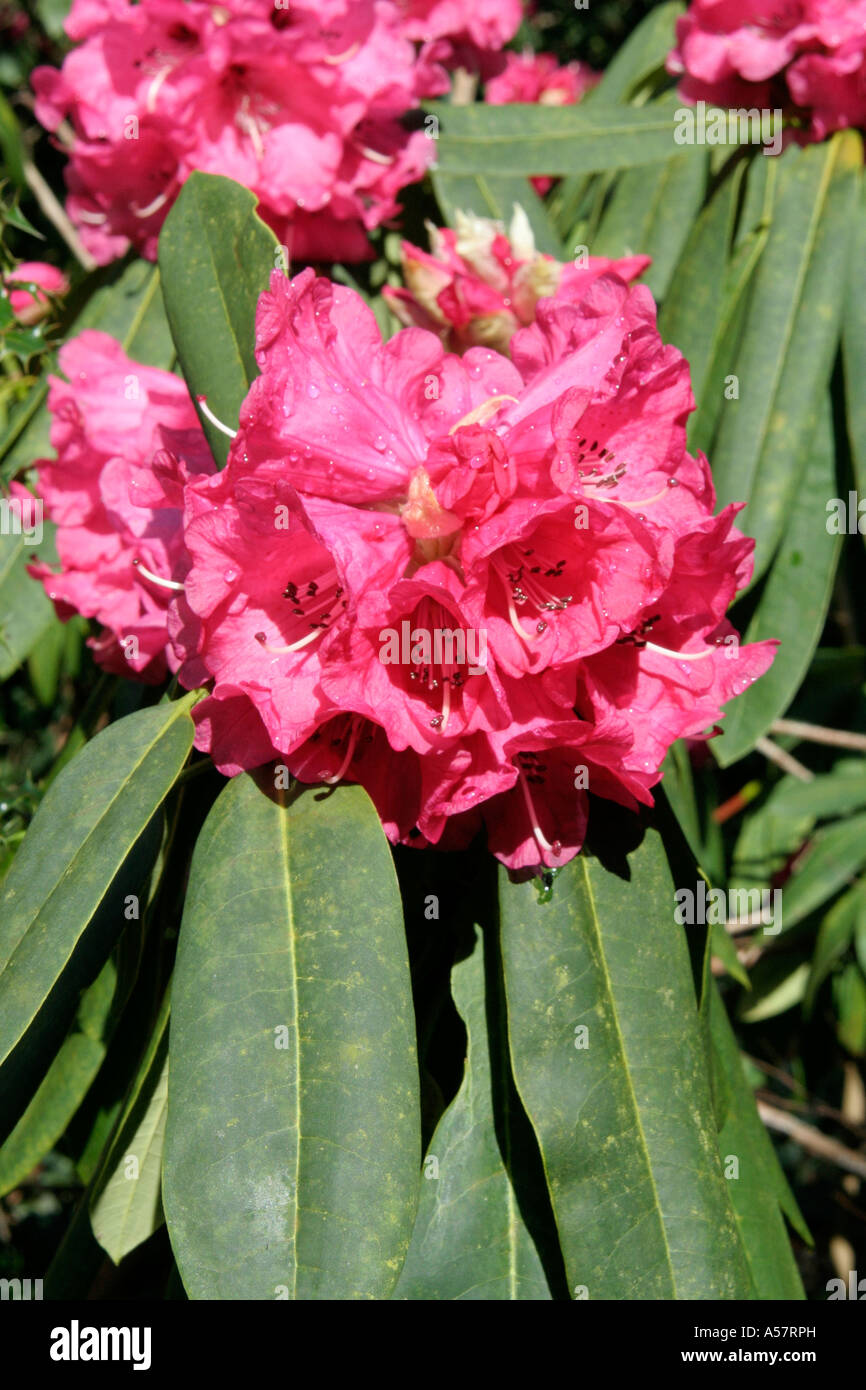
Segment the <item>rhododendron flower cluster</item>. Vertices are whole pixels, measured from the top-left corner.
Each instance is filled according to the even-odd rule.
[[[46,262],[21,262],[5,276],[4,283],[7,288],[11,310],[19,322],[29,326],[38,322],[46,316],[50,308],[48,295],[60,296],[67,293],[69,286],[65,275],[56,267]]]
[[[602,75],[583,62],[575,61],[560,66],[552,54],[527,52],[506,54],[504,70],[488,81],[484,93],[485,102],[497,105],[516,103],[538,103],[546,105],[566,105],[577,104],[587,92],[600,81]],[[541,174],[531,180],[537,192],[542,196],[552,187],[553,179]]]
[[[795,117],[802,139],[821,140],[839,128],[866,126],[866,0],[699,0],[692,0],[687,13],[677,20],[677,47],[668,57],[668,71],[683,77],[678,90],[686,101],[704,100],[727,107],[780,107]]]
[[[550,297],[562,302],[574,302],[582,296],[595,278],[611,270],[627,282],[639,276],[651,263],[648,256],[634,256],[616,260],[585,255],[565,264],[537,251],[532,230],[524,211],[516,204],[508,235],[500,222],[457,212],[455,229],[442,229],[428,223],[431,253],[404,241],[402,248],[402,269],[407,288],[386,287],[383,292],[396,317],[405,325],[417,325],[438,333],[451,349],[458,352],[475,345],[488,345],[505,354],[516,330],[533,322],[539,298]]]
[[[210,692],[195,708],[196,742],[228,774],[273,761],[305,783],[359,782],[369,791],[391,840],[451,847],[464,846],[484,825],[493,851],[514,870],[563,864],[583,845],[590,791],[633,808],[646,803],[672,741],[708,733],[727,702],[771,664],[774,642],[740,647],[725,610],[750,575],[752,544],[735,529],[736,505],[715,516],[708,462],[685,451],[685,422],[693,404],[687,363],[658,336],[651,294],[610,273],[594,278],[578,302],[539,299],[536,321],[513,334],[510,358],[480,346],[454,356],[436,334],[410,326],[386,342],[360,296],[306,270],[291,280],[276,271],[257,308],[257,358],[261,371],[246,399],[225,469],[211,473],[178,382],[130,365],[101,335],[87,334],[64,350],[70,386],[52,385],[57,463],[42,466],[41,488],[60,526],[61,575],[42,577],[59,603],[99,617],[116,645],[135,630],[155,660],[158,641],[183,684]],[[118,416],[119,377],[138,373],[141,394]]]
[[[149,682],[158,682],[179,663],[167,641],[167,609],[174,585],[182,582],[188,563],[180,523],[183,486],[190,475],[213,472],[214,463],[184,382],[168,372],[131,362],[117,342],[105,333],[89,330],[62,346],[58,362],[68,381],[51,377],[48,402],[53,418],[50,437],[57,459],[38,461],[40,494],[57,529],[58,575],[45,562],[32,565],[29,571],[42,581],[61,618],[79,613],[100,623],[101,631],[89,642],[100,665],[119,674],[135,673]]]
[[[101,264],[123,254],[130,243],[153,260],[160,228],[183,182],[194,169],[226,175],[254,190],[260,210],[295,259],[363,259],[368,253],[367,232],[396,214],[400,189],[422,176],[436,149],[422,129],[408,129],[404,117],[420,98],[447,91],[449,46],[501,46],[520,22],[519,4],[477,6],[455,0],[291,0],[291,5],[265,0],[139,0],[74,0],[65,28],[79,42],[59,70],[43,67],[33,73],[37,118],[52,131],[68,120],[75,134],[68,171],[68,210],[92,256]]]
[[[601,74],[583,62],[574,61],[562,66],[552,54],[526,52],[520,53],[508,52],[503,71],[488,81],[484,91],[485,102],[498,105],[514,103],[539,103],[547,105],[576,104],[601,78]]]

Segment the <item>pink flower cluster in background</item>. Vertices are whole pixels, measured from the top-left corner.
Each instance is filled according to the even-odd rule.
[[[260,200],[260,211],[296,260],[359,260],[368,254],[368,232],[397,214],[399,190],[422,176],[436,151],[423,129],[410,129],[404,117],[424,98],[448,90],[447,62],[492,59],[520,22],[520,0],[477,4],[462,0],[258,0],[139,0],[75,0],[65,28],[77,44],[59,70],[43,66],[33,74],[37,118],[52,132],[67,122],[74,134],[67,174],[68,210],[88,250],[100,264],[122,255],[130,244],[153,260],[160,228],[183,182],[194,169],[225,175],[250,188]]]
[[[724,107],[781,107],[802,120],[802,138],[821,140],[840,128],[866,126],[866,0],[735,0],[695,0],[677,23],[677,47],[668,58],[668,71],[683,77],[678,90],[685,101],[705,100]]]
[[[45,562],[32,565],[29,572],[42,581],[61,618],[79,613],[102,624],[102,631],[89,641],[98,662],[108,670],[157,683],[179,664],[167,642],[167,607],[173,591],[166,583],[180,583],[189,567],[181,527],[183,486],[191,474],[213,471],[214,463],[184,382],[170,373],[130,361],[119,344],[106,334],[89,329],[60,348],[59,361],[67,380],[50,377],[51,444],[58,458],[39,462],[39,491],[50,517],[57,525],[58,575]]]
[[[50,312],[49,295],[62,296],[68,292],[69,285],[65,275],[56,266],[43,262],[20,262],[4,278],[4,284],[8,291],[10,307],[18,322],[29,326],[37,323]]]
[[[601,80],[602,75],[583,62],[577,61],[561,66],[552,54],[526,52],[520,54],[511,52],[505,55],[505,69],[489,80],[485,86],[484,98],[489,104],[534,103],[549,105],[570,105],[579,103],[585,94]],[[549,176],[541,175],[533,178],[531,183],[542,197],[552,186],[553,181]]]
[[[42,464],[39,487],[59,528],[60,575],[40,574],[62,612],[81,611],[105,624],[97,658],[117,670],[134,635],[145,677],[167,664],[186,686],[209,689],[195,710],[197,744],[229,775],[276,759],[304,783],[360,782],[371,795],[391,840],[458,848],[485,826],[492,850],[512,869],[562,865],[584,842],[589,790],[631,807],[647,802],[671,742],[708,732],[728,699],[745,689],[772,661],[774,642],[741,647],[724,613],[750,574],[752,544],[735,529],[736,506],[713,517],[714,493],[706,460],[686,452],[685,425],[693,400],[685,359],[659,339],[651,294],[609,273],[591,279],[576,302],[539,298],[534,322],[513,333],[509,358],[479,345],[455,356],[436,334],[410,326],[386,342],[359,295],[305,270],[291,281],[276,271],[257,308],[257,358],[261,371],[247,397],[225,469],[213,472],[179,380],[129,363],[116,344],[92,332],[67,345],[61,362],[70,384],[52,384],[56,462]]]

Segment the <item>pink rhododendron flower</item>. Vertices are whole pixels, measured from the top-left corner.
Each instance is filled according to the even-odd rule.
[[[115,339],[90,329],[65,344],[58,357],[67,381],[50,377],[51,442],[57,458],[38,462],[39,491],[49,517],[57,523],[58,574],[44,563],[31,565],[30,572],[42,581],[61,618],[76,612],[97,620],[104,630],[89,642],[100,664],[109,670],[155,682],[179,664],[167,644],[167,608],[174,589],[185,577],[187,562],[180,522],[183,487],[189,477],[213,470],[213,462],[184,382],[170,373],[131,362]]]
[[[499,52],[518,30],[522,16],[522,0],[396,0],[403,15],[404,32],[411,38],[423,42],[425,59],[451,68],[460,67],[479,73],[484,78],[503,69],[508,56]]]
[[[388,0],[293,0],[290,6],[275,6],[271,0],[227,0],[220,4],[175,0],[75,0],[65,29],[80,44],[68,54],[61,69],[41,67],[32,75],[38,119],[52,131],[66,118],[76,133],[67,174],[69,212],[90,252],[102,264],[122,254],[130,244],[153,260],[160,228],[183,182],[194,169],[226,175],[254,190],[261,212],[293,257],[359,259],[368,254],[367,232],[398,212],[398,191],[423,174],[435,151],[423,130],[407,131],[402,119],[419,98],[447,88],[447,74],[431,60],[419,61],[400,6]]]
[[[840,128],[866,125],[866,0],[703,0],[695,0],[677,22],[677,48],[668,56],[668,71],[682,77],[678,92],[687,101],[702,100],[728,107],[781,107],[795,117],[800,127],[797,138],[819,140]]]
[[[4,278],[8,289],[10,306],[15,317],[23,324],[30,325],[37,323],[49,312],[49,303],[46,294],[65,295],[69,287],[65,276],[56,266],[41,262],[21,262]],[[36,296],[28,289],[23,287],[26,283],[37,286]]]
[[[428,224],[432,253],[403,242],[402,258],[406,289],[386,287],[383,292],[396,317],[405,325],[416,325],[440,334],[449,347],[458,352],[472,345],[488,345],[505,354],[516,330],[533,322],[539,300],[548,296],[567,303],[581,297],[596,277],[612,271],[628,282],[640,275],[650,263],[650,257],[635,256],[614,260],[602,257],[587,257],[563,264],[536,250],[533,234],[524,211],[516,205],[508,235],[500,222],[458,213],[456,229],[440,229]]]
[[[586,92],[600,81],[602,75],[584,63],[577,61],[561,66],[552,54],[526,52],[520,53],[507,53],[504,71],[486,83],[484,98],[489,103],[499,105],[514,103],[539,103],[547,105],[577,104]]]
[[[546,105],[566,105],[577,104],[587,92],[601,80],[601,74],[584,63],[575,61],[561,67],[553,55],[527,51],[519,54],[507,53],[504,70],[490,79],[485,86],[484,97],[486,102],[498,105],[517,103],[538,103]],[[532,178],[532,184],[542,197],[552,185],[553,179],[542,175]]]
[[[360,296],[306,271],[291,280],[276,272],[257,310],[257,356],[261,372],[247,396],[225,470],[188,479],[184,496],[185,579],[170,604],[169,625],[183,683],[211,688],[194,712],[198,743],[227,774],[277,759],[304,782],[358,781],[367,788],[393,841],[452,847],[466,844],[484,826],[494,853],[515,870],[562,864],[583,845],[591,791],[632,808],[647,803],[672,740],[708,733],[726,703],[771,664],[775,642],[740,647],[724,612],[750,574],[752,544],[736,531],[734,506],[713,517],[714,495],[706,459],[686,452],[685,424],[693,403],[687,363],[659,339],[650,292],[609,274],[591,277],[582,298],[539,300],[534,323],[513,334],[510,359],[478,345],[455,357],[437,335],[413,325],[386,342]]]

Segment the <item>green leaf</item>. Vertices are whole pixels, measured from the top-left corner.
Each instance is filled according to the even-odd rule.
[[[587,94],[584,100],[599,103],[623,101],[654,72],[663,65],[667,55],[675,45],[676,19],[685,12],[685,6],[677,0],[670,0],[652,9],[620,47],[606,68],[601,82]]]
[[[25,1101],[35,1072],[42,1068],[66,1030],[80,990],[94,979],[126,922],[124,898],[138,892],[158,849],[160,829],[157,813],[191,750],[194,728],[188,711],[198,696],[140,711],[114,723],[92,740],[49,787],[2,886],[0,901],[0,1061],[5,1098]]]
[[[748,504],[738,523],[756,542],[756,579],[765,572],[784,528],[802,477],[806,449],[836,354],[845,288],[845,275],[863,158],[860,137],[850,130],[806,149],[789,148],[779,159],[778,187],[770,235],[754,275],[742,346],[729,370],[739,378],[739,399],[726,401],[711,459],[720,505],[746,500]]]
[[[779,782],[774,790],[774,804],[777,812],[791,817],[804,815],[813,820],[844,815],[866,806],[866,772],[862,759],[851,758],[838,762],[831,773],[816,776],[807,783],[790,776]]]
[[[807,853],[783,889],[783,921],[785,930],[792,927],[821,905],[853,879],[866,863],[866,814],[861,814],[816,832]]]
[[[63,27],[70,8],[70,0],[35,0],[35,6],[36,12],[47,34],[54,39],[60,39],[63,34]]]
[[[721,1161],[731,1176],[727,1179],[728,1191],[751,1276],[755,1297],[761,1299],[801,1300],[805,1297],[783,1219],[783,1212],[806,1240],[809,1236],[758,1112],[743,1069],[736,1041],[716,984],[710,981],[708,1002],[713,1071],[728,1091],[729,1101],[718,1139]],[[730,1159],[737,1159],[736,1171]]]
[[[713,751],[723,768],[747,754],[772,723],[787,710],[805,675],[824,628],[841,548],[841,538],[827,532],[825,504],[835,487],[835,458],[831,405],[828,398],[820,413],[803,479],[792,503],[785,533],[743,638],[745,644],[774,638],[781,642],[770,669],[728,704],[720,738],[713,741]],[[737,609],[731,617],[737,626]]]
[[[787,800],[787,783],[784,778],[774,788],[763,804],[747,811],[734,850],[729,886],[737,888],[765,887],[786,865],[789,858],[802,847],[814,825],[814,817],[808,809],[796,804],[789,806]]]
[[[2,157],[3,173],[20,189],[26,189],[26,180],[23,161],[24,154],[21,131],[16,115],[4,96],[0,93],[0,153]]]
[[[678,259],[703,201],[707,177],[708,161],[705,152],[702,157],[678,154],[660,166],[626,170],[618,180],[591,248],[593,254],[616,257],[638,253],[650,255],[653,262],[642,278],[657,300],[665,297]]]
[[[519,204],[525,211],[533,232],[537,249],[560,260],[564,259],[565,251],[542,200],[525,177],[501,175],[450,175],[434,168],[432,178],[434,191],[440,208],[447,222],[453,226],[457,210],[501,221],[507,229],[511,222],[515,204]]]
[[[434,1301],[547,1300],[551,1297],[538,1253],[523,1218],[509,1172],[511,1153],[506,1145],[504,1157],[497,1137],[493,1069],[508,1069],[507,1042],[485,995],[485,952],[479,939],[471,955],[453,968],[452,981],[454,1000],[468,1030],[466,1069],[460,1091],[439,1122],[428,1149],[417,1216],[410,1249],[393,1298]]]
[[[164,225],[159,240],[159,262],[167,313],[184,376],[193,397],[205,396],[210,409],[227,428],[236,429],[240,407],[258,370],[255,358],[255,314],[259,295],[268,288],[270,274],[280,262],[277,239],[255,213],[256,199],[251,192],[225,177],[196,171],[187,180]],[[229,439],[202,415],[202,424],[218,464],[223,465],[227,456]]]
[[[168,1122],[163,1198],[174,1254],[191,1299],[388,1299],[396,1283],[410,1240],[418,1194],[420,1150],[418,1079],[411,991],[398,888],[389,849],[372,803],[360,787],[340,787],[333,793],[267,794],[248,776],[238,776],[220,794],[195,847],[173,984]]]
[[[866,981],[857,963],[849,962],[833,981],[834,1002],[837,1014],[837,1034],[842,1045],[855,1056],[862,1057],[866,1051]]]
[[[806,1012],[812,1013],[818,991],[835,964],[844,956],[856,934],[866,922],[866,879],[861,879],[854,888],[837,901],[822,921],[816,942],[804,1001]]]
[[[749,1280],[718,1159],[709,1081],[685,935],[674,919],[674,886],[658,832],[650,829],[617,874],[583,853],[557,876],[551,902],[540,905],[533,883],[514,885],[501,877],[500,907],[511,1055],[517,1087],[539,1140],[572,1293],[592,1299],[734,1299],[748,1296]],[[588,1029],[585,1049],[575,1046],[582,1027]]]
[[[0,1194],[5,1194],[17,1186],[56,1144],[87,1093],[105,1057],[106,1043],[104,1032],[114,995],[116,971],[113,961],[108,961],[97,979],[83,996],[76,1021],[19,1121],[0,1149]]]
[[[674,142],[673,111],[662,106],[634,107],[583,103],[579,105],[555,107],[518,103],[500,106],[477,103],[466,107],[434,102],[425,108],[436,114],[440,123],[436,168],[443,174],[524,175],[559,175],[619,169],[669,160],[679,147]],[[695,146],[686,151],[695,158]]]
[[[725,925],[721,923],[715,923],[710,927],[712,948],[712,954],[720,960],[729,975],[735,979],[747,989],[751,988],[749,976],[737,954],[736,946]]]
[[[725,296],[725,274],[719,271],[727,268],[728,250],[736,197],[741,179],[736,176],[723,181],[699,216],[687,231],[687,238],[663,307],[659,315],[659,328],[664,341],[675,344],[689,362],[692,385],[696,398],[700,402],[706,380]]]
[[[842,352],[845,382],[845,401],[849,436],[857,486],[861,497],[866,496],[866,392],[862,389],[866,377],[866,184],[856,214],[845,302],[842,341]]]
[[[36,546],[23,534],[0,534],[0,680],[4,680],[16,670],[38,642],[57,624],[53,606],[40,583],[30,577],[26,568],[38,557],[50,561],[53,554],[54,527],[49,521],[43,521],[43,541]]]
[[[94,1236],[116,1264],[163,1224],[161,1197],[162,1160],[167,1110],[168,1084],[168,1035],[169,1007],[166,995],[144,1056],[138,1069],[106,1158],[92,1186],[89,1205]]]
[[[754,1023],[775,1017],[798,1004],[804,999],[809,975],[809,962],[795,952],[791,955],[770,955],[763,958],[753,967],[751,974],[752,989],[748,996],[743,997],[737,1016],[745,1023]]]

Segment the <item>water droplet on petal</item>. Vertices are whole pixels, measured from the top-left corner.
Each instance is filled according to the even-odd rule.
[[[320,389],[311,381],[307,386],[307,393],[310,398],[315,399],[320,395]]]
[[[233,567],[228,567],[224,572],[223,578],[227,584],[231,584],[235,582],[239,576],[239,571]]]

